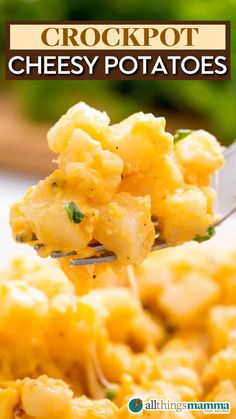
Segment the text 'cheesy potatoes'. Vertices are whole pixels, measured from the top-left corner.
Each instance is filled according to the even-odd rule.
[[[29,260],[15,259],[10,269],[0,275],[0,419],[132,419],[126,404],[130,397],[139,395],[144,401],[153,398],[175,401],[226,401],[231,403],[231,412],[222,418],[235,419],[236,412],[236,251],[221,252],[216,258],[214,250],[201,248],[196,244],[189,244],[153,253],[139,266],[134,267],[132,273],[136,276],[138,296],[129,287],[130,268],[116,271],[116,265],[110,265],[114,277],[106,266],[100,267],[96,287],[83,296],[77,296],[73,284],[54,262],[40,260],[36,263]],[[154,412],[148,412],[150,418],[171,419],[203,419],[205,414],[198,412]],[[145,410],[139,417],[145,417]],[[209,414],[209,418],[216,418]]]
[[[90,256],[94,252],[88,245],[92,240],[96,240],[115,253],[122,264],[138,264],[146,258],[154,241],[154,228],[152,217],[157,218],[162,240],[170,244],[175,244],[206,236],[209,226],[214,223],[213,203],[215,198],[215,192],[210,186],[210,178],[223,164],[222,149],[213,135],[202,130],[179,134],[174,137],[165,131],[165,119],[140,112],[115,125],[111,125],[108,115],[80,102],[71,108],[48,132],[48,142],[50,149],[59,154],[56,162],[58,166],[53,173],[35,187],[30,188],[22,200],[11,207],[11,224],[14,237],[17,241],[36,246],[39,255],[45,257],[56,251],[65,253],[76,252],[76,257]]]

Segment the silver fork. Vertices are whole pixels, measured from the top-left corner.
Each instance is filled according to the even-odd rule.
[[[212,227],[217,227],[221,224],[236,211],[236,141],[231,146],[226,149],[224,153],[225,163],[224,167],[213,177],[213,185],[217,191],[218,199],[216,203],[216,212],[222,215],[220,218]],[[114,253],[105,248],[103,245],[96,241],[92,241],[88,246],[93,250],[98,252],[100,255],[95,255],[85,258],[79,258],[71,259],[71,266],[80,266],[114,261],[118,258]],[[158,229],[158,220],[153,220],[155,231],[155,239],[151,251],[157,251],[170,246],[160,239],[160,233]],[[51,253],[51,257],[56,258],[72,256],[76,256],[76,252],[65,253],[58,251]]]

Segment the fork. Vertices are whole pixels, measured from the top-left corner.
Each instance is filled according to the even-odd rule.
[[[217,190],[218,198],[216,205],[216,212],[222,215],[220,218],[212,227],[217,227],[233,214],[236,210],[236,140],[231,146],[226,149],[224,153],[225,163],[224,167],[213,177],[213,187]],[[94,240],[87,246],[92,250],[99,253],[99,255],[95,255],[85,258],[75,258],[70,260],[71,266],[82,266],[86,265],[111,262],[117,259],[117,257],[113,252],[108,250],[100,243]],[[151,251],[155,251],[170,247],[167,243],[160,239],[160,233],[158,227],[158,221],[154,219],[153,220],[155,231],[155,239]],[[76,256],[76,252],[64,253],[59,251],[51,252],[51,258],[58,258],[72,256]]]

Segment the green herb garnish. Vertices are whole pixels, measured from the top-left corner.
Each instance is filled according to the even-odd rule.
[[[179,129],[181,130],[177,130],[174,135],[174,144],[175,144],[179,141],[183,139],[192,133],[194,131],[187,129]]]
[[[105,397],[112,401],[116,396],[117,395],[117,391],[113,388],[107,388],[105,392]]]
[[[69,218],[72,222],[77,223],[77,224],[81,222],[85,216],[84,213],[82,213],[75,203],[72,201],[70,202],[64,203],[63,206],[65,209],[67,213]]]
[[[200,243],[208,240],[214,236],[216,232],[214,227],[212,226],[210,226],[207,231],[207,234],[204,236],[196,235],[194,239],[194,241],[196,241]]]

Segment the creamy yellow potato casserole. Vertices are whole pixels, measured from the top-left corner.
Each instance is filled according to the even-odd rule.
[[[36,246],[40,255],[45,257],[56,251],[65,253],[76,252],[76,257],[90,256],[94,251],[88,245],[95,239],[117,255],[119,261],[125,264],[142,262],[149,253],[154,241],[154,228],[152,217],[157,218],[162,240],[169,244],[177,244],[197,238],[207,237],[209,227],[215,222],[213,207],[215,192],[210,186],[210,177],[223,165],[222,148],[214,137],[206,131],[178,131],[174,137],[165,131],[165,119],[151,114],[137,113],[117,124],[111,126],[108,115],[80,102],[69,110],[50,130],[48,134],[49,148],[59,155],[56,161],[57,167],[53,173],[35,187],[29,189],[22,201],[15,204],[11,210],[11,224],[14,236],[17,241]]]
[[[16,259],[9,270],[0,276],[0,419],[51,419],[55,418],[72,419],[127,419],[132,417],[127,408],[127,400],[133,395],[141,395],[144,400],[153,397],[178,401],[217,400],[231,402],[231,413],[222,417],[235,419],[236,413],[236,352],[235,348],[236,318],[236,252],[226,252],[216,256],[215,251],[203,250],[198,244],[188,245],[153,253],[142,264],[131,271],[125,266],[121,272],[114,269],[114,278],[109,274],[106,267],[98,274],[96,287],[84,296],[77,296],[73,284],[53,262],[45,261],[34,263],[28,260]],[[206,415],[193,412],[154,412],[149,412],[149,417],[164,419],[203,419]],[[130,273],[136,277],[138,295],[128,288]],[[208,418],[216,418],[209,414]]]

